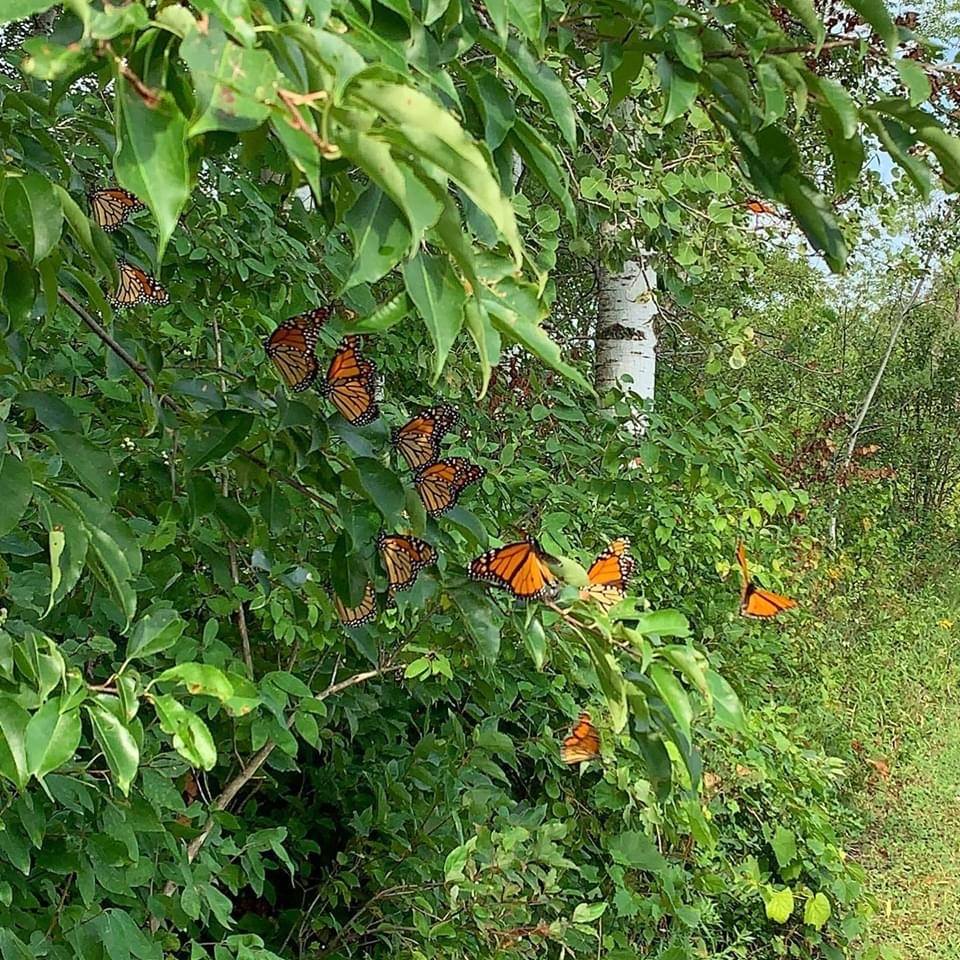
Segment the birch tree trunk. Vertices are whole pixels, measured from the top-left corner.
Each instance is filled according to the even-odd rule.
[[[598,393],[619,385],[625,393],[634,394],[642,400],[650,401],[654,399],[656,366],[656,342],[655,319],[658,311],[655,298],[656,286],[656,272],[637,261],[628,261],[619,275],[604,274],[601,279],[599,316],[596,337],[595,383]]]

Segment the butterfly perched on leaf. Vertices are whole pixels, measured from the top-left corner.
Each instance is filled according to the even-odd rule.
[[[472,561],[468,571],[471,578],[480,581],[487,582],[508,590],[517,599],[536,599],[551,591],[558,580],[546,563],[546,555],[536,540],[529,537],[524,540],[490,550]]]
[[[439,458],[441,441],[445,435],[456,427],[461,421],[458,411],[449,404],[439,404],[428,409],[411,419],[393,432],[392,444],[407,463],[411,470],[418,471],[433,463]]]
[[[740,611],[742,616],[769,620],[785,610],[797,607],[797,601],[788,597],[760,588],[750,578],[744,545],[741,541],[737,546],[736,553],[737,561],[740,568],[742,582]]]
[[[598,731],[592,722],[590,714],[585,711],[580,713],[578,720],[572,727],[570,735],[565,738],[561,746],[561,758],[565,764],[575,764],[596,759],[600,753],[600,740]]]
[[[332,315],[333,308],[328,306],[310,310],[284,320],[264,342],[266,354],[274,364],[287,386],[297,392],[305,390],[314,382],[319,371],[319,366],[315,354],[315,349],[319,336],[319,331]]]
[[[88,199],[93,219],[95,223],[108,233],[118,229],[135,212],[144,208],[144,204],[132,193],[119,187],[114,187],[95,191],[88,194]]]
[[[329,366],[322,388],[323,395],[331,400],[338,411],[347,421],[356,426],[368,425],[380,415],[376,400],[376,370],[373,363],[363,358],[357,336],[347,336],[340,344]]]
[[[356,628],[371,622],[377,617],[377,601],[373,583],[369,581],[365,587],[363,596],[359,604],[354,607],[347,607],[334,591],[333,597],[335,609],[339,620],[342,625],[349,628]]]
[[[415,582],[421,570],[437,561],[437,553],[433,546],[420,538],[403,535],[391,535],[381,532],[377,542],[391,592],[409,589]]]
[[[163,305],[169,303],[169,295],[165,288],[151,275],[124,260],[119,260],[118,265],[120,281],[115,293],[109,298],[112,307],[120,309],[148,303]]]
[[[580,590],[580,598],[597,604],[605,611],[609,610],[624,598],[627,586],[634,567],[634,562],[630,552],[630,542],[627,537],[614,539],[605,550],[600,553],[587,572],[588,584]]]
[[[415,476],[414,484],[428,514],[435,519],[456,505],[462,492],[466,487],[482,478],[486,472],[484,468],[464,458],[454,457],[439,460],[422,468]]]

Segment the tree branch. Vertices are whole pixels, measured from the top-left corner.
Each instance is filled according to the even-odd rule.
[[[760,51],[760,55],[779,55],[795,53],[816,53],[820,51],[855,46],[865,42],[863,38],[850,38],[826,42],[819,46],[813,43],[772,47]],[[705,51],[703,59],[721,59],[725,58],[754,59],[757,53],[744,47],[736,47],[726,50]]]

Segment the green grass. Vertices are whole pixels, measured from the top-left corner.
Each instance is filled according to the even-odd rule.
[[[891,570],[878,563],[868,570],[844,571],[859,588],[832,586],[826,577],[821,599],[780,636],[779,670],[768,676],[767,695],[800,708],[809,731],[831,752],[848,760],[851,773],[849,801],[863,813],[865,832],[849,839],[848,851],[867,871],[869,888],[879,903],[870,928],[875,948],[864,956],[898,957],[904,960],[960,960],[960,580],[955,570],[945,567],[939,574],[903,569]]]

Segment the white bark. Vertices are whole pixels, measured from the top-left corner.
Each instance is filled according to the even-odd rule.
[[[643,400],[654,400],[656,361],[656,342],[655,320],[658,310],[655,298],[656,276],[654,271],[635,261],[628,261],[619,275],[604,274],[601,280],[600,311],[597,330],[595,374],[596,387],[601,393],[615,386]]]

